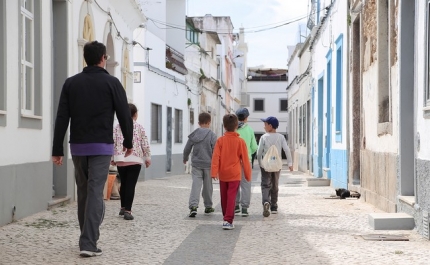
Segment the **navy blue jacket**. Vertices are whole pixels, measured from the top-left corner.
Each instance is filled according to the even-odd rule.
[[[133,124],[129,108],[125,91],[118,79],[110,74],[104,69],[98,66],[86,66],[82,72],[66,79],[61,92],[55,124],[53,141],[52,156],[64,156],[63,145],[64,137],[70,121],[70,143],[82,144],[83,143],[114,143],[113,138],[113,131],[114,113],[116,113],[124,138],[123,145],[128,148],[132,148]]]

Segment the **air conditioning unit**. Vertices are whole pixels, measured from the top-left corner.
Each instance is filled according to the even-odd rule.
[[[241,92],[240,97],[240,106],[249,106],[250,102],[250,96],[249,94],[245,92]]]

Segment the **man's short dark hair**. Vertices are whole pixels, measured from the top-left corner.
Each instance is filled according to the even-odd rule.
[[[199,124],[207,124],[211,122],[211,115],[208,113],[204,112],[199,114]]]
[[[127,105],[129,105],[130,113],[131,113],[131,117],[133,117],[137,112],[138,111],[136,106],[134,104],[130,103]]]
[[[93,41],[85,44],[84,49],[84,57],[85,61],[88,66],[93,66],[98,65],[101,61],[102,56],[106,55],[106,47],[104,44],[97,41]]]
[[[234,132],[236,129],[238,125],[238,119],[236,115],[234,114],[225,114],[223,118],[223,122],[225,129],[229,132]]]

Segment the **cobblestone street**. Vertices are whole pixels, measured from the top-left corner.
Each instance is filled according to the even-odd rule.
[[[84,259],[79,256],[78,240],[79,232],[75,203],[42,212],[0,228],[0,264],[215,264],[400,264],[429,264],[430,256],[430,242],[421,237],[414,231],[373,231],[368,224],[368,213],[380,212],[371,205],[356,199],[339,200],[335,199],[323,199],[335,193],[331,187],[307,187],[306,180],[309,176],[296,172],[282,171],[280,180],[279,203],[278,214],[264,218],[262,213],[259,170],[253,169],[253,191],[249,217],[235,216],[235,229],[230,231],[222,230],[222,220],[218,182],[214,186],[214,198],[215,213],[209,216],[203,215],[204,210],[202,200],[196,218],[188,218],[188,200],[191,184],[191,175],[170,176],[138,183],[133,211],[135,217],[134,221],[126,221],[118,216],[119,201],[106,201],[106,214],[102,225],[99,246],[104,252],[102,256]],[[410,241],[366,241],[361,237],[368,234],[405,235]]]

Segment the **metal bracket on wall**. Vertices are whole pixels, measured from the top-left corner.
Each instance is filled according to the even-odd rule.
[[[430,240],[429,233],[429,212],[427,211],[422,211],[423,217],[423,235],[426,239]]]

